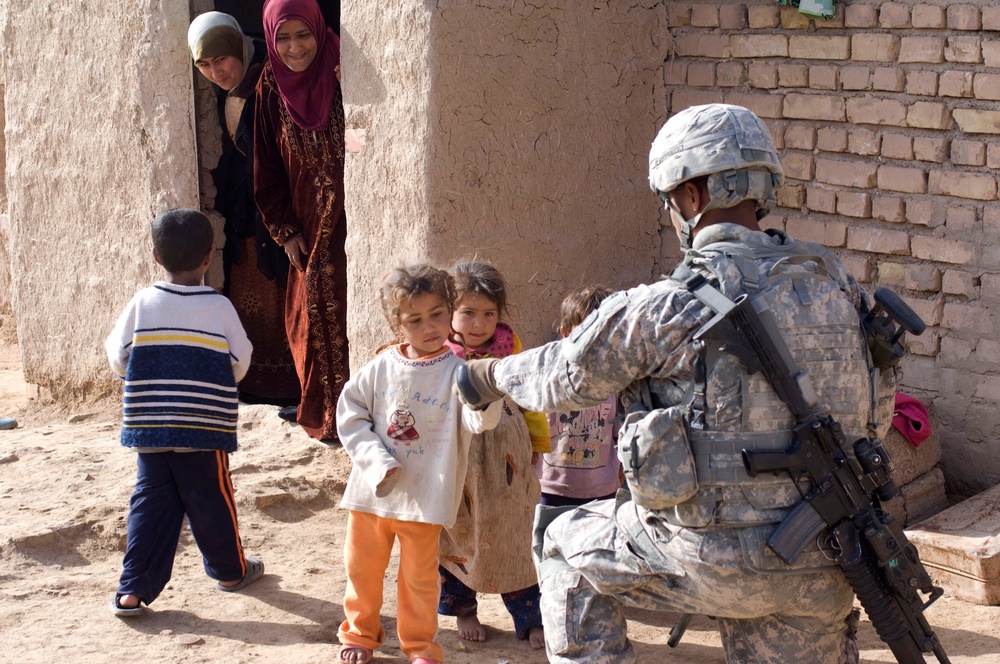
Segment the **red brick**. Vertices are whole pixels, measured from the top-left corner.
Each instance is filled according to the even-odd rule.
[[[748,82],[752,88],[773,89],[778,87],[778,78],[777,67],[773,64],[766,62],[750,62],[748,70]]]
[[[780,9],[781,26],[787,30],[804,30],[810,28],[811,18],[800,13],[796,8],[789,6],[782,6]]]
[[[834,14],[833,18],[828,19],[816,18],[814,24],[817,29],[839,29],[845,27],[844,14],[844,8],[842,4],[836,4],[834,7]]]
[[[941,73],[939,80],[939,87],[938,94],[944,97],[973,97],[973,73],[964,71],[946,71]]]
[[[946,269],[942,277],[942,282],[941,291],[947,294],[960,295],[968,297],[974,297],[976,293],[975,278],[972,274],[958,270]]]
[[[987,145],[986,164],[988,168],[995,169],[1000,168],[1000,144],[991,142]]]
[[[743,58],[788,57],[788,39],[785,35],[769,34],[753,34],[751,35],[733,35],[729,42],[731,57]]]
[[[895,62],[899,56],[902,42],[898,36],[886,34],[856,34],[851,36],[851,47],[852,59],[856,61],[870,61]]]
[[[974,244],[931,236],[916,236],[911,239],[912,254],[915,258],[957,264],[965,264],[971,262],[975,256]]]
[[[845,223],[838,221],[822,221],[809,217],[797,217],[788,219],[787,230],[788,234],[798,240],[818,243],[828,247],[841,247],[845,245],[847,232]]]
[[[944,224],[944,216],[940,209],[940,206],[936,205],[934,200],[928,199],[917,200],[911,199],[905,202],[906,220],[909,223],[934,228]]]
[[[846,67],[841,69],[841,83],[844,90],[867,90],[871,89],[871,72],[868,67],[856,66]]]
[[[992,6],[987,6],[982,8],[982,30],[995,31],[1000,30],[1000,7]]]
[[[1000,207],[988,205],[983,207],[983,229],[986,234],[990,236],[996,236],[1000,235]]]
[[[795,87],[808,87],[808,75],[809,67],[805,65],[791,64],[778,64],[778,77],[779,85],[786,88]]]
[[[814,172],[814,161],[812,156],[809,152],[786,151],[782,159],[782,167],[787,178],[806,181],[812,181]]]
[[[691,10],[690,21],[690,25],[697,27],[719,27],[719,11],[717,6],[711,5],[694,5]]]
[[[884,158],[911,160],[913,159],[913,146],[911,137],[901,134],[892,133],[883,135],[881,153]]]
[[[988,67],[996,68],[1000,66],[1000,41],[986,41],[982,43],[982,52],[984,64]]]
[[[849,132],[848,151],[856,154],[866,156],[877,155],[880,153],[882,133],[864,128],[858,127]]]
[[[947,22],[948,28],[955,30],[974,31],[979,31],[982,27],[980,12],[978,7],[971,5],[963,5],[958,4],[947,7]]]
[[[772,137],[773,143],[778,150],[784,149],[784,136],[785,128],[784,124],[771,119],[765,119],[765,125]]]
[[[746,77],[744,63],[737,61],[730,61],[728,62],[719,62],[716,68],[716,84],[721,87],[733,87],[741,85],[746,82]]]
[[[960,140],[957,139],[952,141],[951,150],[951,159],[952,163],[957,165],[978,166],[983,166],[986,162],[986,144],[980,141]]]
[[[766,119],[782,119],[783,95],[753,94],[747,94],[732,92],[725,94],[725,103],[743,106],[752,111],[760,117]]]
[[[817,139],[817,149],[828,152],[843,152],[847,150],[848,141],[846,129],[833,127],[826,127],[818,130]]]
[[[948,140],[944,138],[924,137],[914,137],[914,156],[916,160],[940,163],[946,159],[948,153],[950,144]]]
[[[674,39],[675,52],[678,57],[703,57],[719,59],[727,59],[733,56],[730,50],[730,39],[728,35],[707,34],[703,32],[680,35]]]
[[[977,64],[981,62],[981,38],[978,36],[954,36],[948,38],[945,50],[945,59],[949,62],[953,62],[971,64]]]
[[[920,70],[914,70],[906,72],[906,93],[913,95],[921,95],[932,96],[937,94],[938,86],[938,76],[936,72]]]
[[[945,39],[940,37],[911,37],[901,37],[898,58],[899,63],[940,63],[944,62]]]
[[[807,188],[806,206],[809,210],[817,212],[832,213],[836,212],[836,192],[832,190],[813,185]]]
[[[906,124],[911,127],[943,130],[951,128],[953,123],[950,110],[946,104],[937,102],[916,102],[909,107],[906,116]]]
[[[977,227],[977,211],[975,207],[963,206],[948,208],[946,215],[946,226],[951,236],[964,234],[968,235],[974,232]]]
[[[885,91],[900,92],[903,90],[905,81],[905,74],[901,69],[894,67],[875,67],[872,81],[874,90]]]
[[[797,93],[788,93],[784,99],[783,113],[785,118],[794,118],[833,121],[843,121],[845,117],[845,104],[844,99],[838,96],[826,95],[812,95]]]
[[[778,188],[776,192],[776,202],[779,207],[795,209],[801,208],[805,202],[805,190],[803,185],[786,181],[783,185]]]
[[[817,182],[833,185],[868,188],[876,185],[878,167],[876,163],[856,160],[847,161],[819,158],[816,162],[816,169],[815,178]]]
[[[904,222],[904,203],[901,198],[886,196],[878,196],[872,202],[872,216],[876,219],[896,223]]]
[[[926,292],[938,292],[941,288],[941,271],[936,265],[922,264],[910,264],[905,267],[905,279],[904,284],[907,289]]]
[[[848,229],[847,245],[848,249],[884,254],[907,254],[909,250],[909,234],[902,230],[890,230],[879,228],[875,226],[864,226],[862,227],[852,227]]]
[[[975,75],[974,80],[973,89],[976,99],[991,100],[991,101],[1000,100],[1000,74],[986,74],[980,73]]]
[[[676,113],[690,107],[718,102],[718,93],[713,90],[696,90],[684,88],[685,89],[679,89],[671,93],[671,112]]]
[[[715,63],[711,62],[697,62],[689,64],[687,72],[687,85],[694,87],[711,87],[715,85]]]
[[[785,147],[789,149],[811,150],[815,147],[816,139],[815,129],[810,126],[796,123],[788,126],[785,132]]]
[[[667,3],[667,13],[668,25],[671,27],[680,27],[690,25],[691,6],[677,2]]]
[[[887,286],[899,289],[903,288],[903,282],[905,278],[905,266],[897,262],[881,260],[878,265],[878,280],[881,285]]]
[[[871,203],[870,196],[867,192],[849,191],[842,191],[837,194],[837,213],[846,216],[856,218],[869,218],[871,215]]]
[[[1000,111],[990,111],[971,109],[954,109],[953,116],[962,132],[969,133],[1000,134]]]
[[[668,86],[685,85],[687,74],[688,62],[680,59],[673,59],[667,61],[664,65],[664,84]]]
[[[722,29],[731,30],[747,28],[747,9],[745,5],[741,4],[722,4],[719,8],[719,24]]]
[[[936,170],[929,173],[929,192],[933,194],[941,194],[978,200],[995,200],[997,196],[997,182],[995,177],[991,175],[950,171]]]
[[[908,6],[900,3],[888,2],[881,4],[879,16],[879,25],[883,28],[906,28],[910,27],[910,11]]]
[[[946,27],[945,8],[932,5],[923,4],[914,6],[912,10],[911,19],[913,28],[926,28],[937,29]]]
[[[748,24],[751,29],[761,29],[774,28],[780,26],[779,7],[775,5],[747,6],[748,18]]]
[[[860,4],[848,4],[845,9],[845,25],[849,28],[873,28],[877,26],[878,22],[878,8],[872,5]]]
[[[851,58],[851,38],[847,36],[825,36],[803,35],[791,35],[788,41],[788,54],[790,58],[828,60],[845,60]]]
[[[838,86],[839,67],[831,66],[821,65],[823,66],[813,66],[809,68],[809,86],[812,89],[829,90],[836,90]]]
[[[925,193],[927,189],[927,177],[923,169],[883,165],[878,168],[877,182],[879,189],[884,190],[911,193]]]
[[[846,106],[848,122],[859,124],[868,124],[902,126],[906,117],[906,108],[901,102],[895,99],[882,99],[871,97],[854,97],[847,100]]]

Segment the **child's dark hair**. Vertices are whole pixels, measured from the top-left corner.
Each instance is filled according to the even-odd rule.
[[[560,329],[565,330],[567,333],[581,323],[589,314],[598,309],[602,301],[613,293],[610,289],[597,285],[592,285],[579,288],[569,293],[564,299],[561,306],[561,312]]]
[[[484,262],[470,261],[461,261],[454,266],[451,271],[454,277],[457,294],[456,301],[467,293],[475,293],[487,298],[496,305],[499,319],[504,320],[508,314],[507,285],[502,275],[493,265]]]
[[[434,267],[428,264],[418,264],[410,266],[395,268],[383,277],[380,298],[383,313],[394,333],[399,334],[399,318],[400,304],[416,296],[426,294],[438,294],[446,304],[450,314],[454,309],[456,298],[456,292],[454,280],[448,272]]]
[[[161,213],[152,222],[151,234],[154,249],[164,269],[171,273],[189,272],[198,268],[212,249],[214,242],[214,233],[211,223],[205,215],[199,211],[186,208],[175,208]]]

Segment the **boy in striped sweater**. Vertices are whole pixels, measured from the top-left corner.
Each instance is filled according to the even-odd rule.
[[[167,279],[137,293],[122,313],[105,344],[111,366],[125,382],[121,443],[137,452],[138,473],[129,511],[127,545],[119,585],[109,607],[119,617],[138,616],[159,594],[169,580],[181,528],[185,515],[203,558],[205,570],[223,592],[241,590],[263,576],[264,564],[258,557],[245,557],[238,530],[235,502],[227,458],[237,447],[237,384],[249,367],[252,347],[230,301],[211,288],[201,285],[211,259],[214,232],[207,217],[194,209],[172,209],[157,216],[152,225],[153,256],[167,273]]]

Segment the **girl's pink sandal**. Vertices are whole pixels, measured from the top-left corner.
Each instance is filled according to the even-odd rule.
[[[440,664],[440,662],[426,658],[422,657],[417,657],[411,660],[411,664]]]

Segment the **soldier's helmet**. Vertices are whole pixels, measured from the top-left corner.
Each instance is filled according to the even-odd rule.
[[[666,200],[666,194],[684,182],[708,175],[707,185],[710,201],[702,212],[715,208],[730,208],[747,199],[756,201],[757,219],[763,218],[776,203],[776,190],[784,180],[779,156],[767,128],[759,117],[745,107],[723,104],[710,104],[688,108],[671,117],[659,132],[652,145],[649,158],[649,180],[651,188]],[[690,234],[700,218],[700,214],[683,224],[682,246],[689,248]]]

